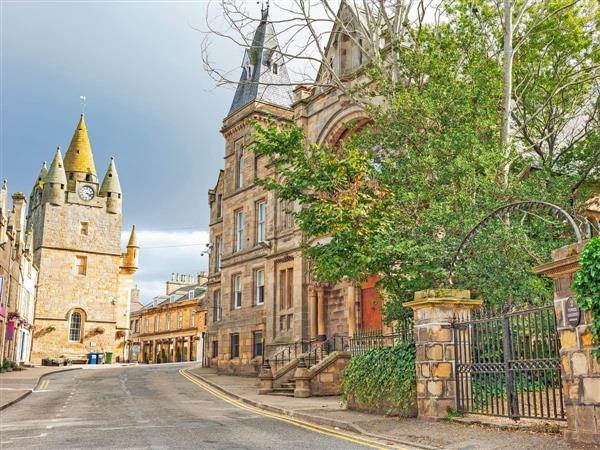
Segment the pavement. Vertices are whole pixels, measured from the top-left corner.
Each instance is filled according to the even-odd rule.
[[[418,448],[439,449],[529,449],[533,450],[584,449],[590,446],[569,444],[564,441],[561,433],[542,433],[528,430],[500,429],[480,424],[449,421],[427,421],[410,418],[387,417],[347,410],[339,397],[325,397],[293,398],[258,394],[259,381],[255,378],[222,375],[218,375],[214,369],[196,367],[188,371],[202,381],[244,403],[291,417],[305,419],[315,423],[352,431],[378,439]],[[549,425],[556,427],[556,423]]]
[[[22,370],[14,370],[11,372],[5,372],[0,374],[0,411],[26,397],[37,387],[40,380],[52,373],[75,370],[81,367],[74,366],[58,367],[56,366],[37,366],[30,368],[26,368]]]
[[[234,403],[224,395],[213,392],[200,386],[194,377],[179,372],[194,365],[192,363],[145,365],[84,370],[48,374],[43,381],[43,389],[37,389],[24,399],[0,412],[0,448],[39,449],[199,449],[248,450],[269,449],[279,450],[314,449],[353,450],[371,448],[416,448],[407,446],[395,447],[389,443],[363,437],[357,434],[314,425]]]

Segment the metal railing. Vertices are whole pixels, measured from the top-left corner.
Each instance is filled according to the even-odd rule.
[[[381,329],[358,329],[350,339],[349,350],[353,358],[359,356],[370,350],[377,348],[386,348],[393,347],[402,342],[410,340],[414,341],[414,327],[412,318],[408,318],[393,326],[390,332],[386,333]]]
[[[308,351],[311,343],[310,341],[298,341],[284,346],[274,353],[269,360],[271,367],[275,371],[283,367],[302,354]],[[272,345],[272,344],[267,347],[281,347],[281,345]]]
[[[310,347],[304,356],[304,360],[307,367],[311,367],[317,364],[329,355],[335,351],[348,351],[351,339],[347,336],[341,335],[335,335],[324,341],[316,342],[312,342]]]

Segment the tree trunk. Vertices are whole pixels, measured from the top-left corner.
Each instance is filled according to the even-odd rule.
[[[513,35],[512,16],[512,7],[511,0],[504,0],[504,42],[503,81],[504,85],[503,100],[503,109],[502,126],[501,143],[504,150],[505,161],[503,171],[505,187],[508,187],[510,167],[511,143],[510,128],[511,110],[512,88],[513,43],[512,40]]]

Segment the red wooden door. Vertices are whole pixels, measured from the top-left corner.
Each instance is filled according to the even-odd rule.
[[[381,301],[374,287],[378,277],[372,276],[361,286],[361,297],[362,301],[361,306],[361,313],[362,317],[361,324],[361,329],[382,329],[383,325],[383,319],[381,311]]]

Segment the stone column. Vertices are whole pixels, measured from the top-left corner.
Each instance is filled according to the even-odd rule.
[[[347,293],[346,304],[348,320],[348,333],[351,338],[354,334],[356,329],[356,292],[357,288],[352,284],[348,285]]]
[[[325,309],[324,286],[318,286],[316,290],[317,292],[317,334],[318,340],[322,341],[326,340],[325,315]]]
[[[318,322],[317,313],[317,294],[316,289],[314,285],[309,285],[308,290],[309,315],[310,333],[310,339],[314,341],[317,337],[317,320]]]
[[[437,289],[416,292],[413,300],[403,304],[413,309],[414,313],[416,352],[417,398],[418,415],[422,418],[437,419],[445,417],[450,409],[456,409],[456,399],[455,388],[456,384],[454,368],[454,336],[451,324],[455,316],[468,317],[473,308],[481,306],[484,301],[471,299],[469,290],[445,289]]]
[[[600,444],[600,366],[592,354],[593,347],[591,329],[592,319],[590,314],[581,312],[577,322],[578,309],[573,307],[567,309],[570,298],[575,301],[575,293],[571,288],[576,272],[579,267],[579,257],[585,243],[563,247],[553,252],[552,257],[553,261],[536,268],[535,272],[554,278],[554,304],[560,341],[561,373],[563,385],[563,395],[567,419],[567,430],[563,433],[568,441],[592,444]]]

